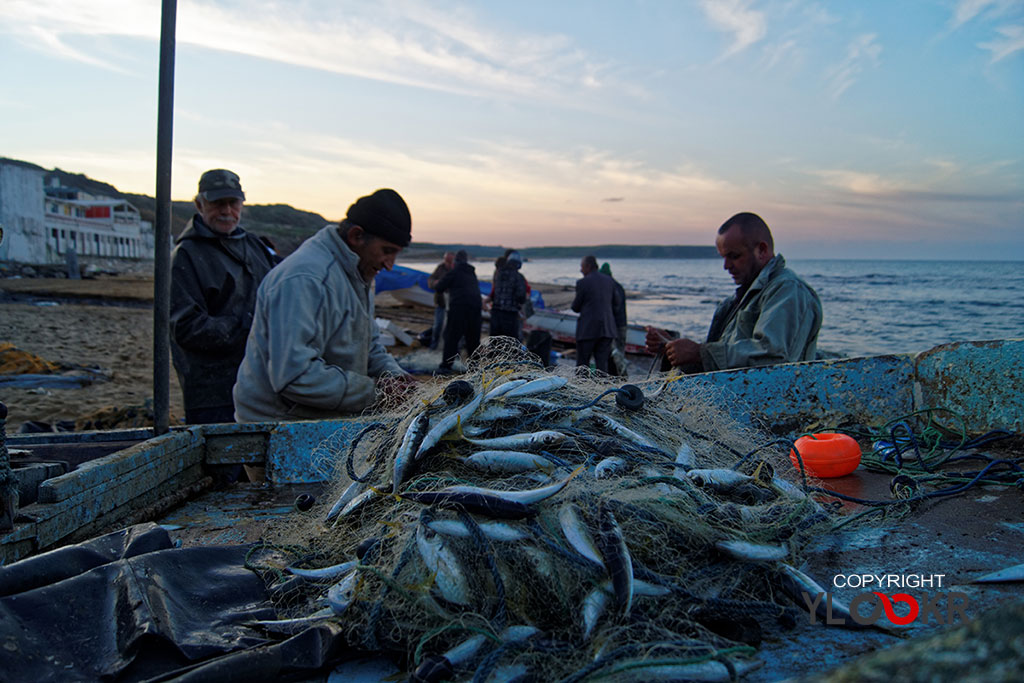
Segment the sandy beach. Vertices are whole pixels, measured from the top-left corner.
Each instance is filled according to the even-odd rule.
[[[99,368],[109,379],[78,388],[0,388],[0,400],[8,406],[7,430],[16,433],[25,422],[34,421],[51,424],[75,422],[77,430],[123,428],[151,424],[153,369],[153,281],[150,277],[134,276],[76,280],[32,278],[0,280],[0,340],[49,361],[66,365]],[[385,293],[377,298],[377,316],[393,321],[406,330],[418,332],[431,326],[432,311],[401,304]],[[573,290],[563,286],[536,284],[551,308],[567,308],[573,297]],[[170,424],[177,424],[184,413],[180,388],[172,366],[170,370]]]

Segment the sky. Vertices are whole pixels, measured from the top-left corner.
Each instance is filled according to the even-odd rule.
[[[285,203],[339,220],[355,199],[383,186],[397,189],[411,206],[414,241],[517,246],[628,244],[713,244],[716,228],[737,211],[755,211],[771,225],[778,251],[792,257],[968,259],[1024,259],[1024,0],[860,0],[851,3],[804,0],[679,0],[499,2],[292,0],[181,0],[177,2],[172,197],[189,200],[204,169],[225,167],[240,174],[249,204]],[[160,2],[153,0],[3,0],[0,4],[0,155],[83,174],[129,192],[155,194]]]

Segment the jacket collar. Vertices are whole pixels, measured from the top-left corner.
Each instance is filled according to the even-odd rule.
[[[326,233],[325,243],[348,277],[353,284],[360,283],[368,290],[373,283],[367,283],[363,278],[358,268],[359,256],[345,243],[340,234],[337,224],[330,224],[323,229]]]
[[[216,232],[205,223],[200,214],[196,213],[188,222],[182,232],[174,242],[179,243],[187,239],[242,239],[246,234],[244,230],[241,226],[237,226],[230,234],[224,235]]]

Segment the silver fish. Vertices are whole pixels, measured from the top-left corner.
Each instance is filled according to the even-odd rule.
[[[686,441],[682,441],[677,449],[677,454],[675,460],[676,467],[685,470],[690,470],[696,465],[696,454],[692,447]],[[677,471],[675,476],[680,476]]]
[[[539,454],[520,451],[502,450],[488,450],[475,453],[463,459],[464,463],[476,469],[497,473],[515,473],[538,470],[551,472],[557,466],[555,462]]]
[[[438,421],[425,435],[413,459],[419,459],[424,453],[435,445],[455,426],[465,421],[475,412],[482,402],[483,396],[480,392],[466,404]]]
[[[422,411],[410,422],[399,448],[396,453],[393,468],[393,484],[392,491],[397,493],[400,486],[404,479],[405,474],[415,455],[429,427],[429,418],[426,411]]]
[[[339,514],[339,518],[348,516],[360,509],[368,503],[381,495],[381,494],[373,489],[368,489],[354,498],[343,508]]]
[[[492,497],[525,504],[530,504],[542,501],[560,492],[584,467],[580,466],[562,481],[541,488],[516,491],[497,489],[490,489],[465,485],[448,486],[440,491],[452,493],[467,493]]]
[[[813,600],[817,597],[821,598],[814,606],[814,613],[825,622],[830,615],[833,619],[843,619],[848,627],[857,628],[862,627],[854,621],[847,606],[832,594],[830,603],[820,596],[826,595],[826,590],[812,578],[794,567],[785,563],[780,562],[777,566],[779,570],[781,580],[780,585],[793,601],[799,605],[810,610],[810,605],[807,600]],[[878,623],[878,628],[885,630],[884,626]]]
[[[488,391],[484,398],[484,403],[504,395],[520,386],[526,384],[528,380],[524,378],[519,378],[517,379],[509,380]]]
[[[357,566],[359,560],[352,560],[326,567],[313,569],[302,568],[290,566],[286,567],[286,571],[294,575],[309,579],[320,580],[328,580],[349,572]]]
[[[328,603],[333,613],[340,616],[344,613],[354,600],[358,581],[358,570],[353,570],[340,581],[331,587],[327,593],[327,597]]]
[[[600,479],[614,475],[623,469],[626,464],[625,460],[616,456],[609,456],[600,461],[595,467],[595,478]]]
[[[605,508],[601,515],[600,547],[601,555],[604,559],[604,564],[610,576],[617,601],[623,609],[623,614],[628,616],[631,610],[635,586],[631,556],[625,541],[625,537],[612,512]]]
[[[434,581],[444,599],[451,603],[467,606],[470,602],[470,590],[468,582],[458,560],[453,552],[445,543],[443,537],[422,524],[417,527],[416,537],[417,547],[426,566],[434,575]]]
[[[609,601],[613,596],[612,580],[605,580],[584,598],[582,610],[584,626],[584,640],[589,639],[590,635],[606,608]],[[634,584],[635,595],[641,596],[664,597],[672,592],[667,588],[637,579]]]
[[[547,448],[558,444],[566,439],[566,434],[551,430],[543,430],[537,432],[512,434],[500,437],[481,439],[468,438],[464,435],[465,440],[475,445],[495,449]]]
[[[701,485],[716,489],[729,489],[741,484],[753,481],[753,477],[730,469],[720,468],[712,469],[692,469],[686,472],[686,476],[693,481]]]
[[[735,540],[723,540],[715,543],[715,548],[737,560],[752,562],[772,562],[785,559],[789,555],[789,551],[784,544],[769,545],[752,543],[747,541]]]
[[[658,446],[645,437],[623,425],[609,416],[601,413],[595,413],[595,418],[611,431],[617,435],[622,437],[636,444],[641,446],[660,450]]]
[[[325,519],[326,524],[332,522],[350,501],[366,489],[367,484],[357,481],[353,481],[345,490],[329,511]]]
[[[507,523],[494,520],[480,521],[478,525],[483,535],[490,540],[506,542],[513,542],[523,540],[529,536],[526,532]],[[432,520],[426,524],[432,531],[443,535],[469,539],[472,535],[466,524],[460,520],[446,519],[444,520]]]
[[[558,389],[564,386],[568,383],[568,378],[556,375],[552,375],[535,379],[524,384],[516,387],[504,395],[506,399],[511,398],[534,395],[551,391]]]
[[[566,503],[559,511],[559,522],[564,535],[572,547],[581,555],[592,561],[597,565],[603,567],[604,562],[590,532],[579,517],[577,506],[573,503]]]
[[[715,682],[735,680],[729,668],[724,663],[714,660],[692,663],[682,663],[677,659],[661,659],[646,658],[622,661],[610,668],[601,672],[602,676],[620,683],[643,683],[663,681],[711,681]],[[731,661],[737,679],[759,668],[764,663],[756,660]]]
[[[498,404],[492,404],[482,409],[478,412],[471,416],[470,420],[475,424],[503,419],[508,419],[522,416],[522,409],[513,406]]]

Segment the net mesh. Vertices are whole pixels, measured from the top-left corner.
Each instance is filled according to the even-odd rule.
[[[777,593],[778,562],[799,565],[801,549],[832,525],[830,512],[800,490],[785,446],[731,419],[721,396],[708,389],[667,388],[665,377],[641,386],[643,395],[588,372],[548,371],[515,340],[494,337],[469,359],[467,373],[444,383],[424,384],[410,400],[376,410],[359,435],[340,434],[321,443],[314,457],[321,474],[333,484],[310,511],[279,524],[257,565],[267,570],[282,618],[337,621],[352,645],[398,656],[411,670],[444,653],[453,671],[475,671],[478,681],[497,671],[521,666],[542,680],[587,676],[646,679],[655,671],[688,672],[687,667],[720,667],[728,676],[747,663],[762,629],[794,619],[794,604]],[[328,576],[296,578],[293,571],[323,570]]]

